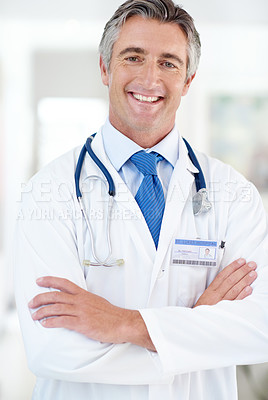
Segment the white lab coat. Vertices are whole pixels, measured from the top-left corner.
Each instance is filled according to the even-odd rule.
[[[194,217],[192,210],[192,195],[195,189],[193,173],[195,169],[188,157],[184,143],[180,140],[180,156],[171,178],[157,253],[147,226],[133,197],[107,158],[103,147],[101,133],[93,140],[93,149],[111,173],[117,190],[111,227],[113,258],[124,258],[124,266],[108,268],[102,267],[83,267],[83,259],[92,259],[88,230],[81,216],[74,189],[74,172],[80,148],[75,149],[54,161],[33,177],[23,194],[19,207],[14,254],[15,258],[15,288],[19,315],[29,366],[38,377],[33,400],[93,399],[138,400],[233,400],[237,399],[235,365],[268,361],[268,243],[266,214],[256,188],[231,168],[218,161],[196,152],[205,176],[213,206],[209,213]],[[104,297],[115,305],[140,310],[157,351],[157,354],[131,344],[106,344],[91,340],[78,333],[64,329],[47,329],[32,320],[27,304],[33,296],[45,290],[35,284],[36,277],[50,275],[67,278],[83,288]],[[243,301],[223,301],[214,306],[191,308],[220,270],[239,256],[258,262],[258,277],[252,295]],[[88,180],[89,175],[101,175],[100,171],[87,155],[83,168],[80,183],[84,190],[85,203],[90,206],[96,249],[100,257],[104,257],[107,245],[104,226],[108,194],[99,181]],[[219,250],[217,268],[170,266],[173,238],[199,238],[226,242],[225,250]]]

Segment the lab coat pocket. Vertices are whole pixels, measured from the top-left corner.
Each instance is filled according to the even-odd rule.
[[[177,282],[176,297],[176,305],[184,307],[193,307],[196,303],[199,298],[204,292],[217,275],[223,268],[222,263],[225,248],[219,248],[217,252],[217,259],[216,266],[211,267],[193,266],[185,266],[181,265],[175,266],[170,266],[171,276],[170,278],[172,282]]]
[[[203,267],[175,266],[170,267],[171,274],[170,278],[172,282],[176,282],[176,293],[174,297],[175,302],[177,306],[187,307],[192,308],[200,296],[206,288],[208,269]]]

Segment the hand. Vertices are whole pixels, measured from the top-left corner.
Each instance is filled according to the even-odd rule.
[[[29,308],[40,308],[31,315],[34,320],[39,320],[44,327],[51,328],[61,327],[76,331],[86,336],[99,341],[117,343],[120,327],[121,319],[125,310],[114,306],[103,298],[86,291],[70,281],[60,278],[47,276],[37,280],[38,285],[44,287],[57,289],[60,291],[52,291],[35,296],[29,304]]]
[[[76,331],[94,340],[107,343],[120,343],[129,342],[153,350],[155,349],[148,334],[146,326],[139,312],[135,310],[128,310],[113,305],[103,298],[87,291],[83,289],[66,279],[49,276],[37,279],[37,284],[42,287],[58,289],[60,291],[52,291],[36,295],[29,304],[30,309],[40,308],[31,315],[33,319],[40,322],[45,328],[64,328]]]
[[[213,305],[217,303],[222,300],[239,300],[243,299],[248,296],[252,293],[252,288],[250,286],[257,277],[257,274],[255,270],[257,266],[255,262],[251,262],[247,263],[244,259],[238,259],[230,264],[221,271],[205,291],[200,297],[197,302],[193,308],[202,305]]]

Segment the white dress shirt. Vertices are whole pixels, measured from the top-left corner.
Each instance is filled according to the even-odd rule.
[[[163,160],[157,163],[157,172],[163,188],[165,199],[167,192],[169,183],[175,164],[179,157],[179,135],[176,127],[161,141],[151,148],[144,149],[143,148],[113,127],[108,118],[102,128],[103,143],[107,155],[112,164],[128,187],[131,193],[135,196],[143,179],[143,175],[130,160],[130,157],[135,153],[142,150],[149,152],[155,151],[165,158]]]

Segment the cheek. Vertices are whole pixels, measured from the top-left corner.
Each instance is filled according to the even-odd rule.
[[[114,86],[116,91],[124,91],[127,89],[127,85],[131,83],[135,80],[137,76],[137,72],[133,71],[128,67],[126,66],[120,65],[116,67],[115,67],[112,74],[110,74],[110,84],[114,84],[112,85]]]
[[[179,105],[181,101],[181,97],[183,96],[187,93],[188,89],[186,85],[182,82],[173,82],[173,85],[170,85],[170,93],[172,93],[172,98],[173,96],[174,102],[178,105]]]

